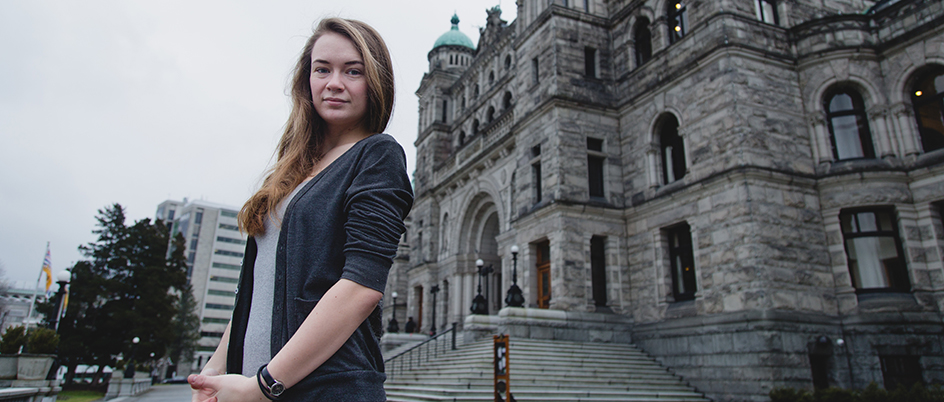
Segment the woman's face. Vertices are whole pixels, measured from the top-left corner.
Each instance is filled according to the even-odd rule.
[[[327,32],[317,39],[311,51],[311,71],[310,82],[313,102],[315,110],[327,124],[328,133],[338,133],[348,130],[362,128],[362,123],[367,111],[367,99],[368,87],[363,59],[351,40],[337,33]]]

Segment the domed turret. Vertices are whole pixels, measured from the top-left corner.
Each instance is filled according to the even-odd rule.
[[[471,39],[459,30],[458,26],[460,19],[455,13],[451,20],[452,26],[450,30],[440,36],[436,41],[432,49],[428,54],[428,58],[430,65],[429,72],[438,69],[443,69],[451,71],[461,71],[471,64],[472,58],[475,54],[476,48]]]
[[[475,46],[468,36],[459,31],[458,24],[460,20],[456,14],[453,14],[451,21],[452,25],[451,29],[439,37],[434,44],[433,49],[435,49],[441,46],[463,46],[473,50],[475,50]]]

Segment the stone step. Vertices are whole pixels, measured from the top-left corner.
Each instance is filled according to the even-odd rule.
[[[509,351],[510,358],[511,386],[517,401],[591,401],[595,402],[620,401],[687,401],[708,401],[704,397],[633,345],[586,343],[522,339],[512,339]],[[486,340],[466,344],[435,356],[417,355],[410,370],[407,362],[401,368],[398,363],[388,364],[388,380],[385,386],[390,401],[493,401],[492,341]]]

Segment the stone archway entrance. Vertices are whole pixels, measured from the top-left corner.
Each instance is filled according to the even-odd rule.
[[[468,208],[461,224],[459,251],[466,256],[467,265],[464,270],[466,279],[467,299],[461,302],[467,307],[462,312],[464,316],[472,313],[470,309],[472,300],[478,294],[479,284],[481,279],[481,292],[487,302],[487,314],[496,314],[501,307],[502,294],[501,287],[501,260],[498,254],[498,244],[496,238],[501,231],[500,216],[496,205],[490,196],[483,193],[473,199]],[[483,264],[483,271],[487,275],[479,275],[479,270],[475,262],[481,258]]]

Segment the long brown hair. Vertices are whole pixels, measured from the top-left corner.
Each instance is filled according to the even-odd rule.
[[[238,216],[240,227],[250,235],[264,234],[266,217],[275,212],[278,206],[310,173],[314,165],[323,155],[325,123],[315,110],[310,86],[311,64],[311,51],[318,38],[329,32],[337,33],[351,40],[363,59],[368,88],[366,114],[363,121],[364,128],[371,133],[380,133],[386,128],[392,113],[394,98],[394,82],[391,58],[385,43],[377,31],[361,21],[336,18],[326,18],[319,23],[303,49],[294,70],[291,88],[293,107],[277,149],[277,160],[259,190],[245,203]]]

